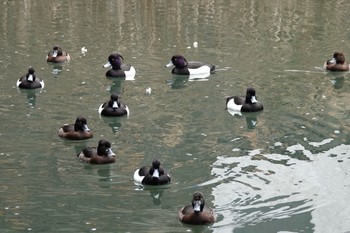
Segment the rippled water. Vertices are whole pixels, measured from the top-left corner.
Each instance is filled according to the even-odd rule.
[[[0,71],[0,117],[1,121],[0,142],[0,222],[1,232],[283,232],[349,232],[349,155],[349,90],[348,73],[330,74],[322,70],[322,64],[335,50],[341,50],[348,56],[349,19],[347,10],[350,6],[350,2],[312,1],[135,1],[40,1],[3,1],[0,6]],[[214,225],[203,227],[184,225],[177,220],[177,212],[184,205],[189,204],[192,193],[198,190],[203,192],[207,203],[215,209],[218,219]],[[173,54],[182,54],[189,60],[205,61],[216,65],[218,71],[205,80],[196,80],[186,77],[172,76],[169,69],[164,67]],[[134,184],[132,180],[133,171],[158,157],[174,181],[169,187],[145,189]],[[244,95],[248,86],[256,87],[258,100],[264,104],[264,111],[257,114],[231,115],[225,108],[225,95]],[[80,163],[75,155],[85,146],[96,146],[101,137],[111,142],[113,151],[117,153],[117,163],[95,166]],[[106,69],[102,67],[113,50],[122,53],[126,63],[134,64],[137,73],[134,81],[118,81],[105,78]],[[72,123],[78,114],[85,116],[95,138],[82,142],[73,142],[60,139],[57,135],[58,128],[66,123]],[[109,99],[110,92],[119,91],[131,112],[129,117],[114,119],[100,117],[97,112],[99,105]],[[40,92],[19,91],[15,87],[16,80],[27,72],[28,66],[34,66],[37,75],[45,80],[45,88]],[[54,44],[60,44],[72,57],[72,61],[59,67],[45,63],[45,56]],[[198,48],[193,47],[193,42],[198,42]],[[86,53],[81,52],[82,46],[87,49]],[[145,93],[148,88],[152,90],[151,94]]]

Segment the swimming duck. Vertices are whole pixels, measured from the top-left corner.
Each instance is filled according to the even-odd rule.
[[[349,71],[349,65],[346,60],[344,54],[341,52],[334,52],[333,54],[333,58],[329,60],[327,60],[324,64],[324,69],[331,71]]]
[[[113,77],[120,78],[124,78],[124,77],[129,80],[133,80],[134,76],[135,76],[136,72],[135,68],[131,65],[122,63],[124,62],[121,61],[125,59],[120,54],[116,53],[111,53],[108,58],[108,62],[103,66],[105,68],[113,66],[112,67],[112,68],[106,72],[106,76],[108,77],[115,78]]]
[[[36,77],[34,68],[30,67],[28,70],[28,73],[24,76],[18,79],[16,83],[16,86],[19,88],[25,89],[29,89],[44,88],[44,81],[38,77]]]
[[[63,51],[61,47],[59,45],[55,45],[53,48],[53,50],[49,52],[46,58],[46,61],[49,62],[58,63],[68,61],[71,59],[69,54]]]
[[[256,92],[254,88],[250,87],[251,88],[247,88],[246,95],[245,97],[237,96],[231,96],[226,98],[226,109],[227,109],[239,112],[255,112],[263,110],[263,105],[257,101],[256,96]]]
[[[118,94],[114,93],[112,95],[111,93],[110,99],[109,101],[104,103],[100,105],[98,112],[102,115],[105,116],[113,116],[117,117],[120,116],[129,115],[129,110],[127,106],[119,99],[121,99]]]
[[[178,214],[178,217],[180,221],[187,224],[200,225],[211,224],[215,222],[216,220],[215,212],[212,208],[205,206],[205,201],[202,193],[200,192],[194,192],[191,204],[181,208]]]
[[[172,70],[173,75],[174,74],[181,75],[197,75],[204,74],[209,75],[215,72],[215,66],[211,64],[202,62],[193,61],[189,61],[189,62],[181,55],[173,55],[170,61],[165,67],[168,67],[175,66]]]
[[[111,163],[115,162],[115,155],[111,149],[111,143],[103,139],[101,139],[98,143],[98,147],[89,147],[84,149],[79,153],[77,155],[81,161],[83,161],[92,164],[104,164]]]
[[[160,161],[158,159],[154,159],[156,160],[153,160],[152,165],[151,167],[147,166],[144,166],[134,172],[134,176],[133,177],[135,182],[146,185],[160,185],[169,184],[171,180],[170,176],[165,172],[161,165]]]
[[[73,124],[66,124],[61,127],[58,132],[58,135],[63,138],[74,140],[81,140],[88,139],[93,137],[93,134],[87,125],[87,121],[85,117],[79,116],[78,118],[77,116],[75,123]]]

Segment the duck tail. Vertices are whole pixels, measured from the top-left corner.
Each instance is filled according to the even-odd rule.
[[[227,110],[227,104],[229,101],[229,100],[233,98],[233,96],[225,96],[226,104],[225,110]]]

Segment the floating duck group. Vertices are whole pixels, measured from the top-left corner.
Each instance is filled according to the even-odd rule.
[[[205,205],[204,195],[200,192],[195,192],[192,197],[191,203],[181,208],[178,213],[178,218],[182,223],[199,225],[206,224],[212,224],[217,220],[213,209]],[[150,185],[155,186],[171,184],[171,178],[161,165],[160,159],[153,159],[151,166],[143,166],[135,170],[133,177],[135,183],[139,185]],[[203,75],[206,77],[215,72],[215,66],[209,63],[193,61],[188,61],[181,55],[174,55],[165,67],[173,67],[171,73],[177,75]],[[98,143],[97,147],[88,147],[84,149],[76,155],[80,161],[91,164],[101,164],[114,163],[116,160],[116,156],[113,152],[109,141],[102,139]],[[263,105],[257,100],[255,88],[248,86],[245,97],[240,95],[226,97],[226,110],[237,112],[258,112],[264,109]],[[84,140],[93,138],[93,132],[89,129],[86,118],[82,116],[78,116],[73,124],[66,124],[60,127],[58,131],[58,136],[68,140]],[[136,73],[136,69],[131,64],[125,64],[123,56],[115,52],[108,56],[108,61],[103,67],[111,67],[106,73],[106,78],[126,78],[133,79]],[[99,114],[106,117],[120,117],[129,115],[129,107],[121,100],[121,96],[117,93],[112,93],[109,100],[101,104],[98,109]],[[36,76],[34,68],[30,67],[25,75],[18,79],[16,84],[17,88],[24,89],[43,89],[45,85],[43,80]],[[349,71],[349,66],[342,52],[334,52],[333,57],[325,62],[323,68],[328,71]],[[46,62],[57,63],[68,62],[72,59],[69,54],[63,51],[59,45],[55,45],[46,57]],[[148,93],[151,94],[151,88],[149,88]],[[84,47],[84,52],[88,51]]]

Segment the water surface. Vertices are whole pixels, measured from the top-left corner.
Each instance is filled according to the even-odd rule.
[[[350,190],[349,175],[349,90],[348,73],[330,74],[322,70],[322,64],[334,51],[341,50],[348,56],[349,19],[347,10],[350,6],[350,2],[310,1],[171,1],[40,1],[4,1],[0,7],[0,82],[1,155],[0,168],[0,225],[3,232],[258,232],[348,232],[350,228],[348,217],[350,212],[348,194]],[[211,226],[197,227],[181,224],[177,219],[178,210],[189,203],[193,192],[198,190],[204,193],[207,204],[215,209],[219,220]],[[164,66],[173,54],[182,54],[189,60],[205,61],[216,65],[218,72],[201,81],[172,75]],[[148,189],[136,186],[132,180],[133,172],[140,166],[151,163],[154,158],[159,158],[173,180],[171,187]],[[231,115],[225,108],[225,95],[244,95],[248,86],[256,87],[258,100],[264,104],[264,111],[257,114]],[[110,141],[118,159],[115,164],[96,166],[81,163],[75,155],[84,147],[95,146],[101,138]],[[137,73],[134,81],[118,81],[105,78],[106,69],[102,67],[113,50],[122,53],[126,63],[134,64]],[[66,123],[73,123],[78,114],[85,116],[95,138],[81,142],[73,142],[60,139],[57,135],[58,128]],[[119,92],[131,111],[130,117],[114,119],[100,117],[97,111],[100,104],[108,100],[111,92]],[[36,92],[18,91],[15,86],[16,80],[27,72],[28,66],[33,66],[38,76],[45,80],[45,89]],[[45,57],[54,44],[59,44],[73,57],[70,63],[59,65],[46,64]],[[146,88],[151,88],[151,94],[146,93]],[[87,49],[86,53],[81,52],[82,47]]]

